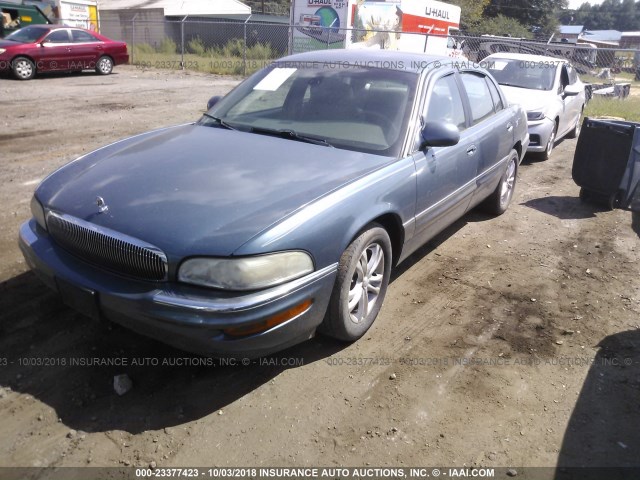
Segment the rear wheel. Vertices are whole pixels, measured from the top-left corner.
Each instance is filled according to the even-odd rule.
[[[114,64],[111,58],[107,56],[102,56],[98,61],[95,68],[96,72],[103,75],[107,75],[111,73],[113,69]]]
[[[510,154],[506,169],[498,185],[494,191],[482,204],[483,209],[489,213],[495,215],[500,215],[505,212],[508,208],[512,199],[516,183],[519,158],[518,153],[513,149]]]
[[[382,306],[389,280],[392,262],[391,242],[386,231],[379,224],[370,224],[349,246],[341,256],[338,273],[325,319],[320,327],[321,332],[341,340],[354,341],[361,337],[370,328]]]
[[[27,80],[32,79],[35,75],[36,71],[35,64],[29,59],[25,57],[17,57],[11,62],[12,66],[12,70],[15,77],[20,80]]]

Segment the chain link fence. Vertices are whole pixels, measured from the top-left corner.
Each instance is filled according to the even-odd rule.
[[[550,43],[505,37],[456,35],[451,37],[383,31],[321,27],[312,25],[304,27],[269,21],[237,21],[206,19],[165,20],[161,21],[138,20],[134,17],[131,21],[100,21],[100,31],[110,38],[126,41],[129,46],[131,63],[141,68],[189,69],[219,74],[247,75],[288,54],[314,50],[350,47],[398,49],[401,44],[431,50],[430,45],[440,41],[438,51],[447,51],[461,60],[466,59],[472,62],[480,62],[490,54],[504,52],[535,54],[567,59],[572,62],[583,79],[591,83],[612,83],[612,78],[624,73],[623,78],[633,80],[640,64],[640,50],[605,47],[589,43]]]

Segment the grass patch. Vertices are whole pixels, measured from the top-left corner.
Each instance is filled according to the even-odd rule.
[[[635,79],[635,73],[622,72],[615,75],[616,79],[618,83],[623,82],[631,82],[633,87],[634,86],[640,86],[640,81],[636,80]]]
[[[625,99],[605,98],[595,98],[591,99],[585,108],[585,115],[589,117],[595,117],[610,116],[623,118],[629,121],[640,122],[640,96],[630,96]]]
[[[184,69],[188,70],[225,75],[249,75],[271,63],[280,56],[268,43],[264,44],[258,43],[246,49],[246,63],[243,59],[244,48],[242,40],[233,40],[221,47],[206,48],[201,39],[197,37],[188,42],[184,56],[182,58],[175,43],[169,39],[165,39],[157,48],[147,44],[138,44],[133,47],[133,64],[142,69],[157,68],[178,70],[182,69],[181,61],[184,57]]]
[[[208,50],[205,56],[189,53],[184,53],[184,69],[189,70],[224,75],[249,75],[262,68],[270,64],[274,59],[247,59],[246,64],[246,72],[243,65],[243,61],[242,57],[230,56],[225,56]],[[141,69],[150,69],[154,68],[161,69],[181,70],[181,54],[147,53],[140,52],[136,50],[133,60],[133,65]]]
[[[634,87],[640,87],[640,81],[635,80],[635,74],[630,73],[626,72],[621,72],[616,74],[612,74],[612,79],[607,79],[601,78],[594,75],[584,74],[579,76],[581,81],[585,83],[598,84],[609,84],[616,83],[626,83],[630,82]]]

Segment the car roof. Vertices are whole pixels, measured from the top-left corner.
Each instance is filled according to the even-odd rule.
[[[332,49],[313,51],[291,55],[277,60],[274,64],[293,63],[320,63],[335,64],[337,68],[342,65],[356,66],[413,72],[419,73],[424,70],[452,64],[452,58],[445,56],[386,50],[362,49]]]
[[[501,52],[497,52],[485,57],[485,60],[493,58],[508,59],[519,60],[523,61],[546,62],[559,62],[570,63],[565,59],[554,57],[548,56],[519,53]]]
[[[55,24],[32,24],[22,28],[24,28],[35,27],[50,30],[63,29],[68,29],[70,28],[82,30],[86,30],[85,28],[65,25]]]

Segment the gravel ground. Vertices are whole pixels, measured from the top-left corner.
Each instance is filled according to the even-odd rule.
[[[0,281],[0,466],[436,466],[553,467],[557,466],[640,466],[640,283],[638,279],[639,244],[630,213],[581,203],[570,173],[576,140],[561,141],[549,162],[524,161],[511,209],[498,219],[470,212],[396,269],[379,320],[362,340],[349,345],[318,337],[287,351],[246,366],[192,365],[202,360],[114,326],[96,324],[67,308],[28,271],[16,243],[18,225],[29,217],[29,200],[36,185],[47,173],[86,152],[120,138],[154,128],[198,119],[210,95],[227,93],[238,81],[232,78],[118,67],[113,75],[52,76],[27,82],[0,79],[3,114],[0,118]],[[120,397],[113,389],[113,377],[125,373],[132,381],[132,390]],[[94,358],[121,359],[127,366],[86,365]]]

